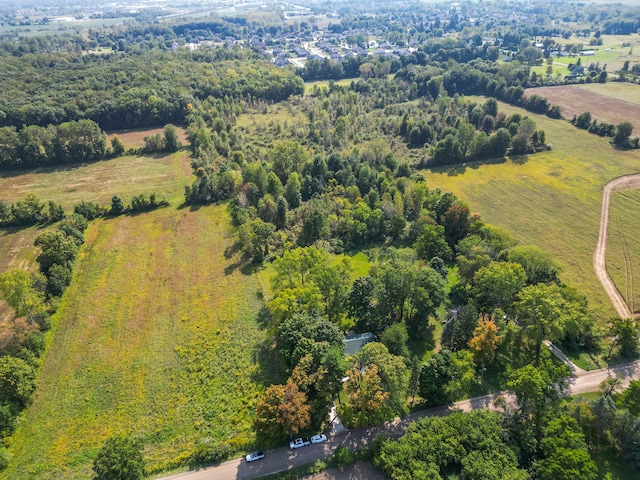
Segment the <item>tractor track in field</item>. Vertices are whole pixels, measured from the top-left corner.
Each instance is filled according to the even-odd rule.
[[[631,309],[611,279],[606,269],[606,251],[608,243],[608,232],[610,212],[610,204],[611,194],[623,190],[640,189],[640,174],[635,174],[617,178],[604,185],[601,212],[599,234],[594,256],[594,269],[597,276],[612,302],[616,311],[621,318],[632,318],[633,316]],[[625,253],[625,273],[627,277],[627,283],[632,285],[633,279],[632,277],[633,273],[627,267],[627,258]]]

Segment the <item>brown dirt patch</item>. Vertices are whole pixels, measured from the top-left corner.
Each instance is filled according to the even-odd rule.
[[[548,99],[551,105],[559,105],[563,116],[569,119],[584,112],[589,111],[594,118],[601,122],[617,124],[623,121],[630,121],[636,128],[640,128],[640,106],[635,104],[583,89],[576,85],[533,88],[525,90],[525,96],[536,94]]]
[[[383,472],[377,469],[370,462],[360,462],[346,467],[342,469],[338,468],[331,468],[317,474],[303,477],[303,480],[358,480],[362,479],[373,480],[384,480],[388,477]]]
[[[114,135],[117,135],[124,144],[125,148],[135,148],[144,147],[144,137],[151,136],[159,133],[163,136],[164,128],[155,128],[157,129],[137,130],[120,130],[112,132],[109,132],[108,137],[109,142]],[[186,130],[181,127],[176,127],[180,141],[185,145],[187,144],[187,139]]]

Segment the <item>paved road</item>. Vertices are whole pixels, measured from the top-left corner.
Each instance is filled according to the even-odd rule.
[[[380,426],[351,430],[341,434],[331,435],[326,443],[301,448],[293,451],[283,448],[267,452],[264,460],[248,463],[242,460],[233,460],[215,467],[183,473],[164,478],[164,480],[236,480],[249,479],[268,474],[282,471],[330,456],[339,444],[355,450],[365,447],[381,433],[393,438],[398,438],[405,432],[409,423],[425,416],[444,416],[455,410],[469,411],[474,409],[485,408],[495,409],[494,401],[500,396],[507,404],[515,404],[515,396],[510,391],[493,394],[462,401],[446,406],[436,407],[412,414],[404,419],[396,419]],[[609,376],[617,375],[625,386],[631,379],[640,379],[640,360],[614,367],[587,372],[583,371],[569,378],[569,390],[566,395],[573,395],[597,391],[601,382]]]
[[[601,213],[599,235],[597,245],[594,254],[594,267],[596,274],[611,300],[615,309],[621,318],[631,318],[632,314],[626,302],[612,281],[606,269],[606,264],[605,259],[608,240],[608,232],[610,201],[611,194],[617,191],[640,188],[640,174],[618,177],[604,186]]]

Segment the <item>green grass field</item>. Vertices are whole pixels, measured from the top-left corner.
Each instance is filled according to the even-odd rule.
[[[500,110],[508,114],[516,112],[533,117],[538,127],[546,132],[546,140],[554,149],[529,156],[517,157],[497,164],[474,164],[437,169],[425,172],[430,186],[453,192],[490,223],[507,228],[522,244],[535,244],[552,253],[561,264],[563,280],[576,287],[585,295],[602,321],[616,315],[593,270],[593,254],[598,234],[602,186],[620,175],[636,173],[640,170],[640,151],[623,152],[613,149],[606,139],[575,128],[566,121],[554,120],[500,103]]]
[[[258,394],[273,380],[268,362],[260,361],[260,346],[266,337],[256,323],[262,289],[257,276],[245,276],[223,257],[224,248],[233,241],[226,206],[211,206],[196,210],[168,208],[142,215],[95,221],[90,226],[74,272],[73,282],[64,295],[50,333],[34,399],[11,440],[13,461],[0,477],[13,480],[38,478],[51,479],[91,478],[91,462],[103,442],[112,434],[127,434],[143,440],[149,469],[152,473],[184,462],[199,442],[227,442],[236,450],[244,450],[254,442],[252,419]]]
[[[640,209],[640,191],[636,190],[617,192],[611,198],[609,236],[609,242],[606,259],[608,272],[620,292],[627,302],[631,311],[636,313],[640,312],[640,280],[637,276],[640,271],[640,225],[637,220],[637,214]]]
[[[183,150],[171,155],[163,156],[125,156],[92,163],[40,168],[35,170],[0,173],[0,200],[7,202],[15,202],[31,192],[44,201],[52,200],[63,205],[67,209],[72,209],[74,205],[82,200],[92,201],[107,205],[111,203],[112,196],[118,195],[127,203],[133,196],[141,193],[148,194],[155,192],[158,196],[174,202],[183,200],[184,186],[191,182],[192,172],[188,152]]]
[[[43,201],[52,200],[61,204],[69,211],[81,200],[93,201],[109,206],[113,195],[119,195],[126,202],[139,193],[149,194],[155,192],[159,198],[165,198],[175,205],[182,204],[184,187],[192,181],[192,171],[187,153],[183,151],[169,156],[161,157],[129,156],[94,163],[45,168],[24,172],[0,172],[0,201],[15,202],[30,193],[37,194]],[[32,271],[37,269],[35,258],[37,253],[33,243],[44,227],[35,226],[27,228],[0,229],[0,273],[12,268],[18,268]],[[0,299],[0,332],[4,327],[6,322],[12,315],[12,311]]]

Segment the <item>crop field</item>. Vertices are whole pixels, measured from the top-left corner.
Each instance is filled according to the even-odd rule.
[[[607,182],[619,176],[638,172],[640,168],[640,151],[625,152],[614,150],[607,140],[574,127],[567,122],[529,113],[522,109],[500,103],[500,110],[508,114],[516,112],[533,117],[539,129],[545,130],[547,142],[553,145],[552,150],[531,155],[512,158],[504,162],[491,164],[471,164],[431,170],[426,172],[428,184],[454,193],[490,223],[507,228],[522,244],[535,244],[552,253],[563,267],[562,278],[586,296],[602,322],[616,314],[593,270],[593,255],[598,235],[602,188]]]
[[[0,477],[14,480],[38,478],[51,479],[91,478],[91,461],[104,441],[113,434],[127,434],[144,441],[149,470],[153,473],[185,461],[200,442],[227,443],[235,450],[243,450],[253,443],[252,417],[259,392],[273,380],[269,364],[259,352],[266,336],[256,322],[262,288],[258,276],[243,275],[222,253],[233,240],[226,206],[209,206],[197,210],[168,208],[141,215],[93,221],[86,234],[86,244],[79,256],[72,283],[65,293],[48,337],[48,347],[38,379],[39,387],[12,440],[13,461]]]
[[[617,124],[623,121],[630,121],[636,128],[640,128],[640,85],[609,83],[605,84],[570,85],[549,87],[531,88],[526,90],[525,94],[529,96],[536,94],[548,99],[551,105],[559,105],[563,116],[568,119],[587,111],[591,113],[592,117],[602,122]]]
[[[640,313],[640,267],[640,225],[637,220],[637,215],[640,210],[640,191],[636,190],[617,192],[611,197],[609,235],[609,242],[606,259],[607,271],[633,313]]]

